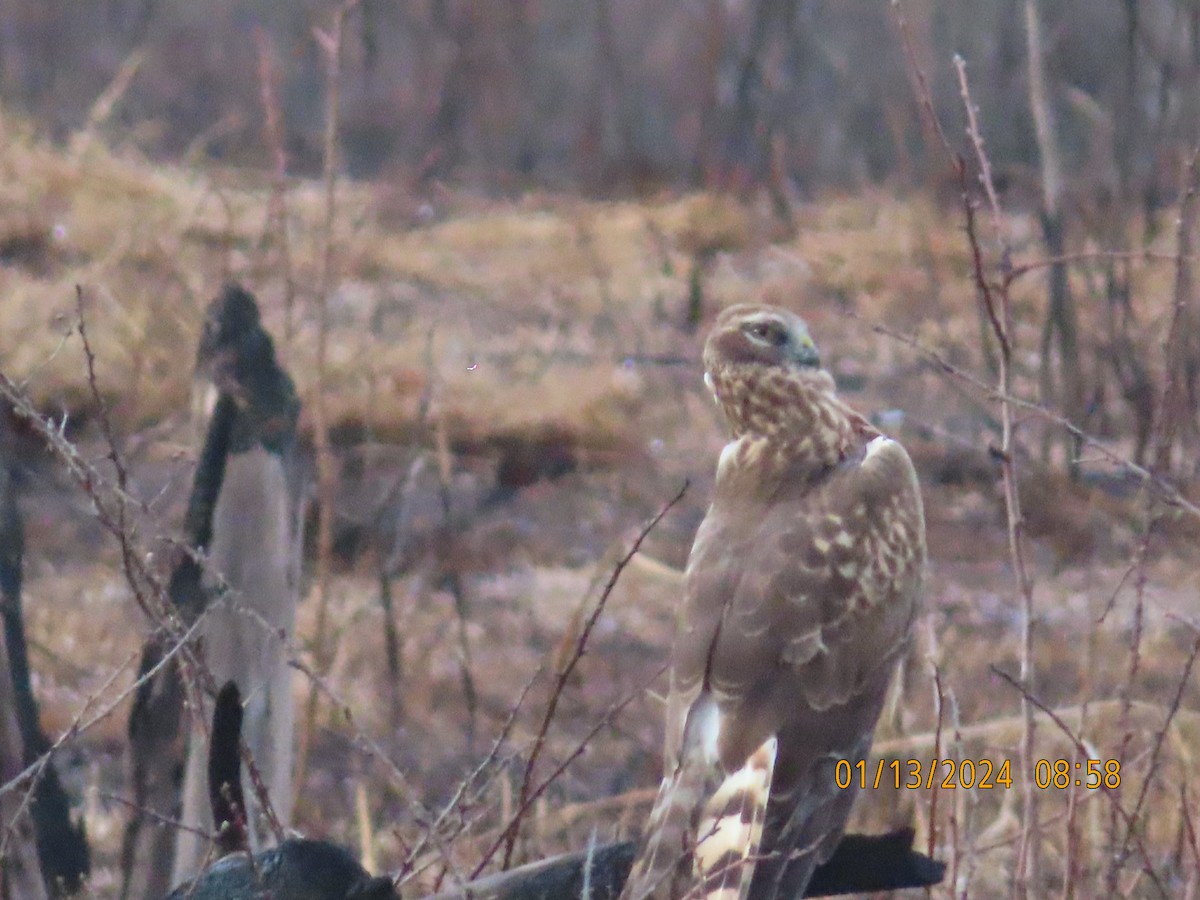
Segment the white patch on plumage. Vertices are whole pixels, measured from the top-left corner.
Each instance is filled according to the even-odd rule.
[[[887,445],[893,442],[891,439],[884,435],[880,435],[874,438],[867,444],[863,461],[864,466],[870,460],[872,456],[881,450]]]
[[[730,465],[732,460],[737,454],[742,444],[743,438],[738,439],[728,442],[722,450],[718,461],[717,472],[717,478],[720,479],[725,468]]]
[[[701,757],[706,764],[716,765],[719,757],[718,751],[721,727],[720,709],[711,694],[701,698],[693,705],[690,717],[688,741],[695,741],[701,752]]]

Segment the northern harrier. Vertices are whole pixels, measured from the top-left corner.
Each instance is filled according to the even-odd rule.
[[[624,891],[624,898],[741,897],[801,896],[815,867],[832,853],[848,818],[855,792],[835,785],[835,763],[865,757],[893,672],[906,650],[921,587],[925,557],[924,514],[915,472],[906,451],[838,399],[803,320],[788,311],[763,305],[738,305],[721,313],[704,349],[705,377],[733,432],[718,464],[713,502],[696,536],[686,571],[685,597],[674,651],[667,712],[664,777],[642,850]]]

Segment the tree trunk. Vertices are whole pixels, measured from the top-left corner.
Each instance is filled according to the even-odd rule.
[[[1042,41],[1040,15],[1037,0],[1024,0],[1030,103],[1039,150],[1042,193],[1042,227],[1047,252],[1053,261],[1050,267],[1047,310],[1043,332],[1041,371],[1043,402],[1050,401],[1053,390],[1052,360],[1056,343],[1062,383],[1061,407],[1065,417],[1079,425],[1084,412],[1082,373],[1079,356],[1077,315],[1069,287],[1066,263],[1061,259],[1065,249],[1065,217],[1063,209],[1064,179],[1057,138],[1055,114],[1048,93]],[[1066,455],[1069,472],[1076,475],[1078,450],[1075,440],[1068,438]]]
[[[39,864],[33,823],[28,808],[23,808],[26,787],[21,787],[0,795],[0,838],[5,837],[11,832],[7,852],[0,860],[0,896],[23,900],[45,900],[47,896]],[[0,635],[0,785],[5,784],[20,774],[24,768],[21,735],[14,712],[15,700],[6,641]]]

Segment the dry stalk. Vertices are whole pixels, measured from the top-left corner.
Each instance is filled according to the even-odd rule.
[[[935,710],[936,719],[935,723],[933,753],[932,758],[936,760],[941,758],[943,721],[945,701],[945,697],[940,667],[935,661],[933,665],[933,679]],[[939,792],[939,786],[935,779],[934,788],[930,793],[929,812],[929,830],[927,846],[927,853],[933,857],[937,844],[937,812]]]
[[[1005,280],[995,286],[986,274],[975,219],[975,207],[970,198],[964,161],[958,157],[956,169],[962,194],[968,240],[971,248],[974,274],[982,302],[999,348],[998,392],[1005,396],[1012,395],[1012,370],[1015,339],[1007,277],[1011,269],[1009,248],[1002,237],[1001,218],[989,162],[977,121],[963,59],[956,56],[954,61],[962,100],[968,115],[968,134],[977,159],[1001,249],[1000,267]],[[1020,492],[1015,467],[1014,419],[1012,403],[1001,401],[1001,444],[996,454],[1000,461],[1010,557],[1021,602],[1020,675],[1027,692],[1034,691],[1033,636],[1034,625],[1033,586],[1025,559]],[[1042,889],[1038,790],[1032,779],[1026,779],[1023,785],[1022,832],[1014,878],[1014,889],[1023,895]],[[1031,702],[1023,698],[1024,727],[1020,755],[1023,770],[1028,773],[1034,771],[1036,723]]]
[[[109,84],[98,96],[89,109],[85,126],[71,139],[71,152],[78,158],[82,157],[93,144],[99,129],[110,119],[114,109],[127,92],[134,78],[141,67],[147,55],[144,47],[137,47],[121,63]]]
[[[290,352],[294,335],[294,307],[296,287],[289,235],[287,199],[287,157],[284,141],[283,113],[279,98],[279,76],[276,68],[274,46],[268,34],[260,27],[255,27],[254,34],[257,55],[260,93],[264,116],[263,125],[263,140],[271,156],[271,188],[267,206],[267,219],[264,229],[264,244],[272,238],[279,254],[279,266],[284,288],[284,328],[283,353],[285,360]]]
[[[473,750],[478,714],[478,693],[475,685],[468,629],[470,614],[470,609],[461,574],[455,566],[446,571],[444,581],[452,596],[457,621],[458,659],[466,709],[468,717],[467,730],[467,750]],[[456,525],[453,520],[453,508],[451,488],[452,462],[448,433],[444,418],[439,415],[435,423],[434,434],[434,451],[446,540],[453,541]]]
[[[424,380],[418,401],[415,430],[421,437],[409,461],[406,472],[383,496],[375,516],[375,527],[381,529],[383,518],[394,509],[395,523],[388,552],[379,552],[378,565],[379,596],[384,618],[384,641],[393,718],[398,721],[403,715],[402,695],[400,689],[402,673],[401,640],[396,626],[394,602],[391,587],[393,578],[412,562],[403,558],[404,543],[411,533],[417,479],[423,472],[429,461],[429,454],[423,445],[429,442],[429,417],[437,380],[434,346],[435,330],[432,326],[427,332],[423,354]]]
[[[316,290],[317,336],[314,385],[311,401],[316,458],[318,515],[314,588],[317,607],[313,652],[316,669],[324,673],[330,664],[332,652],[327,632],[329,603],[332,588],[333,524],[337,479],[330,442],[327,404],[328,336],[329,329],[328,300],[336,280],[336,251],[337,187],[339,160],[340,82],[344,26],[347,19],[359,6],[360,0],[344,0],[335,9],[329,30],[314,29],[314,36],[326,63],[326,101],[323,160],[324,214],[322,225],[322,262]],[[306,775],[316,719],[319,696],[314,683],[310,688],[305,708],[292,792],[298,797]]]
[[[1180,199],[1176,241],[1177,245],[1176,268],[1171,318],[1164,344],[1165,362],[1164,385],[1151,441],[1155,449],[1155,469],[1163,476],[1170,474],[1172,450],[1189,414],[1195,413],[1188,410],[1186,366],[1191,362],[1188,358],[1189,346],[1194,342],[1191,310],[1193,283],[1191,251],[1196,218],[1195,202],[1200,183],[1200,144],[1192,152],[1185,172],[1183,192]]]
[[[1171,897],[1155,869],[1141,835],[1134,831],[1136,823],[1132,815],[1120,804],[1120,791],[1111,789],[1102,780],[1099,789],[1108,798],[1115,813],[1125,824],[1134,844],[1142,863],[1142,871],[1156,887],[1163,898]],[[1027,700],[1030,705],[1045,714],[1071,743],[1081,757],[1090,757],[1092,753],[1085,741],[1053,710],[1026,689],[1022,681],[993,666],[991,671],[1014,688]],[[1028,772],[1026,780],[1033,784],[1032,772]]]

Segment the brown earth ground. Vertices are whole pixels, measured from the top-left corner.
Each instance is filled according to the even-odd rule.
[[[919,465],[929,518],[930,571],[924,620],[874,751],[883,760],[941,757],[1011,762],[1012,789],[867,789],[858,800],[853,827],[868,831],[911,823],[951,869],[937,895],[1006,896],[1021,822],[1020,695],[992,671],[1018,672],[1020,619],[996,466],[986,450],[998,442],[996,403],[910,346],[871,327],[883,323],[987,381],[967,245],[955,210],[875,191],[797,207],[797,231],[788,235],[756,206],[705,195],[605,203],[541,194],[490,202],[444,190],[416,199],[393,185],[341,184],[336,212],[326,389],[338,470],[337,557],[325,639],[333,654],[324,681],[339,701],[319,704],[297,805],[297,829],[355,847],[377,870],[399,870],[462,780],[479,766],[532,678],[508,739],[438,829],[439,853],[422,852],[406,896],[473,870],[515,811],[523,768],[550,696],[555,671],[618,554],[686,479],[689,491],[652,534],[608,602],[548,729],[537,781],[577,754],[524,818],[516,860],[630,834],[643,820],[657,776],[663,679],[682,564],[709,493],[723,428],[700,383],[699,337],[719,307],[748,299],[783,303],[805,316],[848,400],[905,441]],[[290,185],[286,253],[264,178],[251,173],[156,167],[85,140],[54,149],[5,119],[0,154],[0,367],[108,473],[75,324],[77,283],[98,363],[98,379],[138,498],[141,547],[178,532],[202,423],[190,414],[191,365],[202,309],[225,278],[239,278],[258,294],[282,355],[308,401],[303,426],[311,441],[323,214],[320,185]],[[1113,799],[1137,819],[1117,877],[1123,896],[1151,896],[1182,891],[1195,872],[1200,691],[1182,680],[1199,622],[1195,520],[1169,512],[1140,571],[1131,571],[1148,504],[1145,492],[1101,460],[1087,459],[1081,483],[1040,461],[1041,427],[1027,418],[1019,435],[1035,608],[1036,695],[1082,733],[1094,759],[1121,758],[1120,791],[1041,791],[1043,890],[1059,892],[1069,877],[1084,897],[1103,890],[1112,833],[1126,841]],[[45,727],[55,736],[128,692],[147,625],[121,574],[116,544],[94,520],[88,500],[29,434],[22,431],[20,467],[28,532],[26,609]],[[61,757],[95,850],[90,896],[114,897],[127,782],[124,766],[126,702],[66,743]],[[1016,284],[1018,394],[1036,399],[1042,279],[1037,271]],[[1153,372],[1170,303],[1170,264],[1137,264],[1141,343]],[[379,570],[391,559],[399,674],[386,665]],[[315,667],[317,600],[303,605],[296,658]],[[1128,412],[1113,403],[1102,426],[1111,450],[1130,453]],[[1037,258],[1032,219],[1015,213],[1005,225],[1020,259]],[[1039,718],[1038,757],[1074,759],[1057,726]],[[1101,327],[1081,275],[1086,347],[1099,347]],[[703,321],[694,333],[686,320],[691,284],[702,285]],[[440,481],[448,485],[456,515],[441,521]],[[296,674],[297,703],[308,703],[310,679]]]

